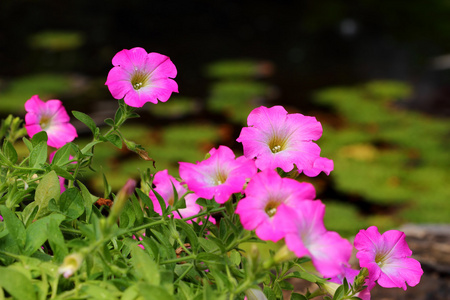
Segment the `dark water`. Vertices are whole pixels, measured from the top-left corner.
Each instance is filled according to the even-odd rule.
[[[183,95],[203,97],[208,93],[208,82],[204,75],[204,65],[217,60],[246,58],[272,62],[276,69],[270,81],[280,90],[276,102],[292,104],[301,109],[309,107],[308,101],[312,91],[325,86],[358,83],[377,78],[406,80],[418,87],[413,106],[446,115],[449,111],[449,82],[446,77],[446,68],[436,71],[430,69],[430,59],[450,52],[450,25],[447,21],[450,8],[444,1],[406,1],[382,2],[369,0],[353,1],[154,1],[121,0],[101,1],[84,0],[63,2],[54,0],[1,0],[0,5],[0,77],[8,79],[27,74],[44,71],[78,73],[89,76],[105,76],[111,67],[111,58],[118,50],[140,46],[151,52],[159,52],[170,56],[179,70],[178,80]],[[62,50],[54,47],[38,47],[31,42],[38,34],[49,31],[77,32],[81,37],[80,45]]]

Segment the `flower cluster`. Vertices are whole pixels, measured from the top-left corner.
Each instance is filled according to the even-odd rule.
[[[248,127],[243,127],[237,140],[243,147],[243,156],[236,156],[232,149],[223,145],[210,150],[205,160],[195,163],[179,162],[179,180],[169,174],[167,169],[152,175],[152,186],[149,196],[155,212],[161,215],[168,211],[174,219],[195,218],[203,209],[196,201],[201,198],[217,202],[217,206],[225,204],[235,204],[234,218],[240,221],[244,230],[253,231],[260,240],[277,242],[284,239],[283,251],[298,257],[308,256],[319,273],[337,284],[348,283],[359,288],[352,296],[370,299],[369,293],[376,283],[383,287],[398,287],[406,289],[406,284],[413,286],[417,285],[423,272],[418,261],[410,257],[412,253],[405,241],[405,234],[394,229],[381,234],[375,226],[359,232],[355,238],[354,243],[362,272],[348,268],[353,246],[336,232],[326,230],[324,224],[325,204],[316,198],[316,192],[312,184],[287,177],[288,173],[313,177],[324,171],[328,176],[334,167],[333,160],[320,156],[321,148],[315,142],[322,136],[322,126],[315,118],[297,113],[289,113],[281,106],[267,107],[261,106],[253,110],[248,117]],[[167,101],[173,92],[178,92],[178,85],[173,79],[178,72],[169,57],[156,53],[147,53],[142,47],[128,50],[124,49],[115,55],[112,61],[114,66],[109,73],[106,83],[114,99],[122,99],[130,107],[141,107],[147,102]],[[26,102],[25,127],[30,137],[41,131],[47,131],[49,146],[60,148],[77,138],[76,130],[69,122],[69,117],[59,100],[41,101],[36,94]],[[118,194],[109,216],[107,226],[113,228],[136,185],[132,179]],[[59,271],[67,278],[79,269],[84,258],[79,255],[67,256]],[[261,291],[249,288],[245,291],[249,298],[255,298]],[[281,251],[274,257],[275,263],[285,259]],[[65,191],[64,178],[60,177],[61,192]],[[176,206],[179,200],[184,200],[185,206]],[[68,161],[74,159],[67,154]],[[182,245],[183,250],[187,251],[187,246]]]

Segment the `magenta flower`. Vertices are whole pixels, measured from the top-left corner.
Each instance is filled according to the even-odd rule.
[[[186,195],[187,191],[176,179],[168,174],[168,170],[162,170],[164,171],[157,172],[154,177],[153,183],[156,187],[154,189],[164,200],[166,204],[166,207],[170,205],[171,207],[174,203],[175,197],[173,189],[174,186],[179,198],[185,195],[185,199],[186,207],[187,208],[179,209],[179,214],[174,211],[174,218],[186,218],[192,216],[196,214],[200,211],[201,207],[196,203],[198,196],[192,193]],[[157,199],[153,191],[150,191],[149,197],[152,200],[155,212],[161,215],[162,211],[160,204]]]
[[[248,117],[248,127],[243,128],[237,141],[243,143],[244,155],[248,158],[256,158],[256,165],[260,170],[280,168],[287,172],[291,171],[295,164],[299,171],[309,170],[320,166],[314,166],[314,162],[319,158],[320,152],[319,146],[312,141],[320,138],[322,134],[322,127],[315,117],[304,116],[298,113],[290,114],[281,106],[276,106],[269,108],[262,106],[253,110]]]
[[[25,127],[29,136],[32,137],[37,133],[42,131],[46,131],[48,138],[47,145],[57,148],[59,148],[72,141],[77,137],[77,133],[75,127],[69,123],[70,119],[65,109],[60,100],[51,100],[44,102],[39,99],[38,95],[33,95],[25,104],[25,109],[27,113],[25,116]]]
[[[147,102],[151,102],[155,104],[159,101],[166,102],[173,92],[178,92],[178,85],[172,78],[176,77],[177,73],[176,67],[168,57],[157,53],[147,53],[145,49],[137,47],[129,50],[125,49],[119,52],[113,57],[112,62],[114,66],[109,72],[106,83],[112,95],[116,99],[120,99],[124,98],[126,104],[133,107],[141,107]]]
[[[257,170],[253,161],[243,157],[239,157],[235,159],[235,155],[231,149],[225,146],[221,146],[216,150],[215,148],[211,149],[209,158],[196,164],[181,162],[179,170],[180,176],[191,190],[198,196],[206,199],[210,199],[214,198],[217,203],[225,203],[230,197],[234,193],[242,192],[244,186],[247,181],[256,174]]]
[[[372,289],[376,282],[381,286],[386,288],[399,287],[406,290],[406,283],[410,286],[414,286],[418,284],[423,273],[420,263],[416,260],[410,257],[412,253],[405,240],[405,234],[397,230],[390,230],[381,235],[376,226],[372,226],[365,230],[361,230],[356,236],[354,242],[355,247],[358,251],[356,255],[360,262],[360,266],[368,268],[369,276],[368,288]]]
[[[280,206],[279,211],[285,216],[280,222],[286,231],[285,242],[287,247],[299,257],[310,256],[315,267],[324,277],[332,277],[342,273],[344,266],[348,264],[352,250],[352,246],[349,241],[340,237],[338,233],[326,230],[323,221],[325,210],[325,205],[319,200],[307,200],[298,203],[295,208],[284,206]]]
[[[245,198],[241,199],[237,205],[236,212],[239,216],[244,229],[249,230],[255,230],[256,235],[263,240],[270,240],[276,242],[285,236],[285,229],[280,221],[287,216],[280,211],[281,206],[297,207],[304,201],[314,199],[316,195],[314,187],[309,183],[301,183],[295,180],[287,178],[282,178],[273,170],[265,170],[253,176],[245,191]]]
[[[334,162],[330,159],[322,157],[318,157],[315,161],[314,160],[313,167],[310,169],[299,170],[299,172],[303,172],[306,176],[313,177],[318,176],[320,172],[325,172],[328,176],[330,173],[334,168]]]

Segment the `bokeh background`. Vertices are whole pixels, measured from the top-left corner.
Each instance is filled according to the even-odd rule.
[[[233,148],[238,156],[243,152],[236,140],[250,110],[258,106],[284,105],[289,111],[316,116],[324,128],[323,136],[318,142],[324,156],[335,160],[335,169],[330,176],[320,175],[316,179],[303,176],[299,179],[312,182],[318,191],[318,197],[327,204],[326,227],[348,237],[354,236],[360,229],[376,224],[382,231],[408,224],[450,224],[450,20],[450,2],[444,0],[412,1],[336,0],[314,1],[163,1],[111,0],[107,1],[1,0],[0,5],[0,114],[2,118],[11,113],[24,116],[23,103],[36,93],[43,99],[61,99],[68,110],[78,110],[90,114],[100,126],[105,118],[113,116],[117,106],[104,83],[115,53],[138,46],[170,57],[177,67],[179,90],[167,103],[147,104],[137,112],[143,117],[127,123],[123,130],[125,136],[143,145],[156,161],[156,170],[133,153],[104,145],[96,148],[95,172],[82,174],[84,181],[101,196],[104,188],[102,173],[106,174],[109,183],[115,191],[130,177],[139,178],[139,171],[150,167],[153,172],[167,168],[176,177],[179,161],[195,162],[202,159],[211,148],[223,144]],[[79,133],[78,143],[87,143],[91,137],[88,128],[71,118]]]

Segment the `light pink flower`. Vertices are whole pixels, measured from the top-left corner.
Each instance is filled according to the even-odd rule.
[[[303,201],[314,199],[316,195],[314,187],[309,183],[301,183],[295,180],[287,178],[281,178],[279,174],[273,170],[265,170],[253,176],[245,191],[245,198],[241,199],[237,205],[236,212],[239,216],[244,229],[249,230],[255,230],[256,234],[260,239],[265,240],[277,241],[284,237],[285,233],[285,229],[280,221],[286,217],[280,209],[282,206],[297,207]]]
[[[322,127],[315,117],[304,116],[298,113],[290,114],[281,106],[276,106],[269,108],[262,106],[255,109],[249,114],[247,122],[249,127],[244,127],[241,132],[237,140],[243,144],[244,154],[247,158],[256,158],[256,165],[260,170],[280,168],[287,172],[293,170],[295,164],[299,171],[304,171],[321,168],[320,164],[314,165],[314,163],[320,156],[320,147],[312,141],[319,139],[322,134]]]
[[[328,176],[330,173],[334,168],[334,162],[330,159],[322,157],[318,157],[315,161],[314,160],[313,167],[310,169],[299,170],[299,172],[303,172],[306,176],[313,177],[318,176],[320,172],[325,172]]]
[[[295,208],[284,206],[279,208],[280,212],[285,216],[280,222],[286,231],[285,242],[287,247],[299,257],[310,256],[315,267],[324,277],[331,277],[342,273],[344,267],[348,262],[350,258],[352,250],[352,246],[349,241],[340,237],[338,233],[326,230],[323,221],[325,210],[325,205],[319,200],[313,201],[308,200],[300,202]]]
[[[141,107],[147,102],[151,102],[155,104],[159,101],[166,102],[173,92],[178,92],[178,85],[172,78],[176,77],[177,73],[176,67],[168,57],[158,53],[147,53],[145,49],[137,47],[129,50],[125,49],[119,52],[113,57],[112,62],[114,66],[109,72],[106,83],[112,95],[116,99],[120,99],[124,98],[126,104],[133,107]]]
[[[191,190],[200,197],[211,200],[214,196],[215,201],[219,203],[225,203],[230,197],[234,193],[242,192],[244,186],[247,180],[254,176],[257,171],[253,161],[242,156],[235,159],[235,155],[231,149],[225,146],[221,146],[216,150],[215,148],[211,149],[209,153],[211,156],[207,159],[196,164],[181,162],[179,170],[180,176]]]
[[[25,109],[27,113],[25,116],[25,127],[29,136],[32,137],[37,133],[42,131],[46,131],[48,138],[47,145],[57,148],[59,148],[72,141],[77,137],[77,133],[75,127],[69,123],[70,119],[65,109],[60,100],[51,100],[44,102],[39,99],[38,95],[33,95],[25,104]]]
[[[339,284],[337,285],[342,285],[345,277],[350,285],[353,285],[356,277],[359,273],[360,271],[345,266],[343,267],[343,271],[342,273],[335,276],[330,279],[329,282]],[[360,298],[363,300],[370,300],[371,297],[370,292],[368,288],[365,288],[365,289],[355,295],[355,296]],[[334,294],[335,293],[331,294],[333,296]],[[324,284],[327,285],[327,283]]]
[[[174,186],[179,199],[186,194],[187,190],[173,177],[168,174],[168,170],[162,170],[164,171],[157,172],[154,177],[153,183],[156,187],[154,189],[164,200],[166,204],[166,207],[170,205],[171,207],[174,203],[175,197],[173,189]],[[198,196],[192,193],[186,195],[185,198],[186,208],[180,209],[178,210],[181,216],[176,212],[174,212],[174,218],[186,218],[195,215],[199,212],[201,208],[196,202]],[[155,212],[161,215],[162,211],[161,207],[153,191],[150,191],[149,197],[152,200]]]
[[[381,235],[376,226],[372,226],[365,230],[361,230],[356,236],[354,242],[355,247],[358,251],[356,255],[360,262],[360,266],[368,268],[369,274],[369,280],[368,285],[369,289],[373,288],[376,282],[381,286],[386,288],[399,287],[406,290],[406,283],[410,286],[414,286],[418,284],[423,273],[420,263],[416,260],[410,257],[412,253],[405,240],[405,234],[397,230],[390,230]]]

